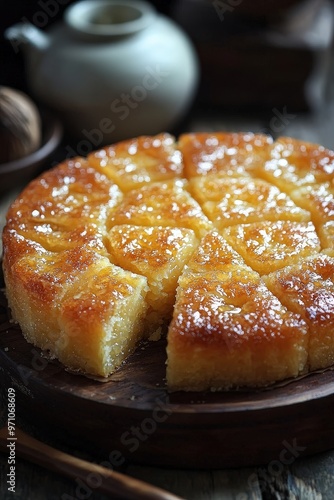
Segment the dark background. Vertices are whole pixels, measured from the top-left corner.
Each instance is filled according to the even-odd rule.
[[[47,30],[52,24],[61,20],[65,9],[77,0],[1,0],[0,5],[0,53],[1,57],[0,78],[0,84],[14,87],[23,90],[28,90],[24,72],[24,59],[21,53],[15,53],[10,43],[5,39],[4,34],[5,29],[19,22],[29,22],[33,24],[37,24],[40,29]],[[160,12],[167,13],[172,3],[161,0],[152,2]],[[47,13],[52,11],[52,15]],[[46,22],[44,26],[44,18]]]
[[[324,40],[316,41],[312,35],[315,23],[324,6],[331,2],[323,0],[181,0],[175,1],[151,0],[157,10],[173,18],[189,34],[196,48],[202,69],[200,86],[196,105],[212,106],[232,110],[263,111],[277,107],[288,106],[290,110],[304,111],[312,108],[313,104],[305,94],[304,85],[317,66],[320,58],[332,52],[332,34],[320,33]],[[28,91],[25,79],[23,57],[21,53],[15,54],[11,44],[4,39],[3,33],[6,28],[18,22],[24,21],[33,23],[46,30],[54,23],[60,20],[66,7],[74,0],[38,0],[34,1],[14,0],[3,0],[0,9],[1,61],[0,84],[11,86]],[[326,72],[329,67],[324,67],[320,76],[322,80],[319,84],[323,85],[328,76]]]

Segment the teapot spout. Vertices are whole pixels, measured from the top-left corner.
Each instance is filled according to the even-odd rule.
[[[29,50],[30,49],[39,52],[45,51],[48,47],[50,43],[49,36],[42,31],[38,29],[33,25],[28,23],[19,23],[10,27],[6,30],[4,34],[5,38],[10,41],[15,53],[18,53],[21,48]]]

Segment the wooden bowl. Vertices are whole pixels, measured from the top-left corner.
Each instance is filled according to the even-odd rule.
[[[18,185],[22,185],[40,172],[46,164],[61,142],[63,134],[63,128],[59,120],[49,112],[41,110],[42,126],[42,144],[40,148],[29,155],[14,161],[0,164],[0,193],[13,188]]]

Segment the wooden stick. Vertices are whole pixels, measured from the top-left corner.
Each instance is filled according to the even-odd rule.
[[[96,484],[96,488],[91,488],[129,500],[182,500],[181,498],[152,485],[126,475],[89,462],[70,455],[45,444],[30,436],[16,427],[15,435],[16,439],[15,444],[17,454],[25,459],[48,469],[62,474],[68,477],[81,480],[86,483],[94,473],[94,484]],[[4,452],[8,451],[8,430],[6,426],[0,429],[0,450]]]

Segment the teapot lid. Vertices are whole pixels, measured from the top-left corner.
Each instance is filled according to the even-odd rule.
[[[133,34],[149,26],[153,21],[156,15],[156,11],[152,5],[145,1],[139,0],[82,0],[66,8],[64,16],[65,22],[69,27],[82,35],[90,37],[119,37]]]

